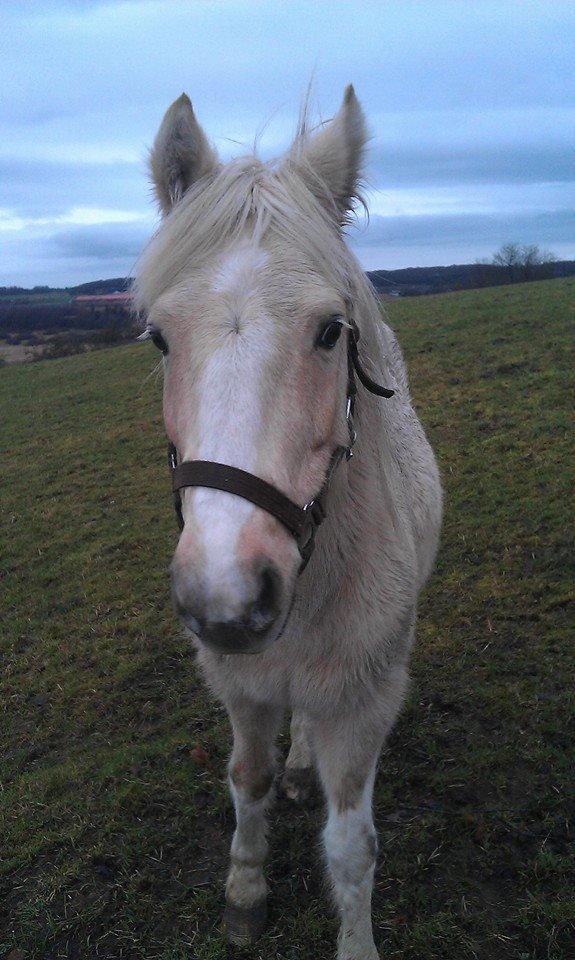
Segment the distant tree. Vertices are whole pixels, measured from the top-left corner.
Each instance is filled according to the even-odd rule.
[[[552,271],[551,267],[557,260],[556,255],[550,251],[542,250],[536,245],[529,245],[522,248],[522,267],[524,279],[528,280],[545,275],[551,275]]]
[[[501,246],[492,257],[492,264],[501,270],[506,282],[511,283],[543,278],[552,275],[552,266],[558,258],[552,252],[543,250],[536,245],[521,245],[513,242],[509,242]]]
[[[519,277],[521,262],[521,246],[516,243],[510,242],[501,246],[499,250],[492,256],[492,263],[501,269],[507,282],[511,283],[519,281]]]

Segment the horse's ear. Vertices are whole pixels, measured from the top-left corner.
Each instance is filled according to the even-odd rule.
[[[182,94],[169,108],[164,117],[150,153],[150,168],[156,194],[162,212],[165,216],[191,185],[201,178],[217,171],[219,162],[215,152],[197,121],[190,99],[186,94]]]
[[[309,188],[328,209],[333,212],[341,223],[345,221],[358,192],[365,146],[369,137],[363,112],[352,85],[348,85],[345,91],[343,102],[336,116],[319,132],[309,139],[304,138],[300,144],[296,139],[289,161],[293,162]]]

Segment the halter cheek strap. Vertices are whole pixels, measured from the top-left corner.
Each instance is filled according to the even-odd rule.
[[[359,330],[352,320],[348,334],[348,376],[346,414],[349,433],[349,442],[347,446],[338,446],[333,452],[324,482],[317,496],[303,507],[296,504],[274,486],[259,477],[235,467],[215,462],[195,460],[179,462],[176,447],[170,443],[168,451],[168,460],[171,473],[175,512],[180,529],[184,527],[181,490],[188,487],[200,487],[216,489],[227,492],[247,500],[276,518],[289,531],[296,541],[302,560],[300,572],[305,568],[313,552],[317,530],[325,518],[325,501],[333,473],[343,458],[351,458],[356,435],[353,423],[353,415],[357,389],[355,373],[366,390],[378,396],[388,398],[394,395],[394,391],[376,384],[366,373],[359,360],[358,348]]]

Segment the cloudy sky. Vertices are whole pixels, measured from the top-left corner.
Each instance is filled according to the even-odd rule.
[[[352,80],[367,114],[373,136],[369,169],[371,223],[352,230],[351,242],[367,269],[466,262],[485,256],[507,240],[538,243],[562,257],[575,258],[575,3],[571,0],[237,0],[83,0],[2,0],[0,7],[0,285],[68,284],[127,274],[156,221],[146,173],[146,153],[168,104],[184,90],[191,96],[199,119],[224,158],[246,152],[258,133],[260,155],[271,158],[289,145],[301,97],[313,72],[316,114],[325,119],[337,110],[345,84]]]

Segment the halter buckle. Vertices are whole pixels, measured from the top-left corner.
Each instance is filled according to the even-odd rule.
[[[178,459],[177,450],[174,444],[170,443],[168,447],[168,463],[171,470],[174,471],[178,464]]]
[[[302,560],[299,570],[299,574],[305,569],[313,552],[315,544],[315,536],[318,528],[325,518],[325,511],[321,501],[320,497],[316,497],[304,505],[302,509],[305,515],[309,515],[309,523],[304,529],[298,541],[298,547]]]
[[[316,527],[320,525],[325,518],[325,511],[319,496],[311,500],[302,507],[303,512],[310,515],[312,524]]]
[[[348,427],[349,439],[349,443],[345,452],[346,460],[349,461],[353,456],[353,447],[357,439],[357,433],[354,426],[353,416],[354,406],[354,397],[348,393],[346,405],[346,422]]]

